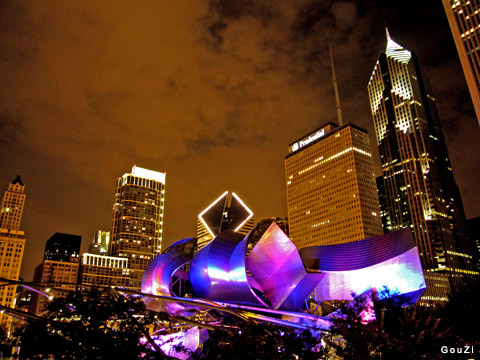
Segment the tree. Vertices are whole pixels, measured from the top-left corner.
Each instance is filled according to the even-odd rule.
[[[153,319],[147,313],[143,316],[138,316],[144,309],[143,303],[135,301],[121,295],[114,296],[102,294],[97,291],[78,291],[72,292],[64,298],[57,298],[49,304],[47,316],[41,320],[29,320],[28,325],[21,329],[17,336],[21,336],[21,358],[103,359],[115,358],[128,359],[137,359],[141,357],[148,359],[165,359],[161,351],[153,351],[147,343],[139,341],[148,336],[147,326],[153,323]]]
[[[226,359],[230,360],[261,359],[299,359],[308,360],[319,359],[321,354],[318,347],[320,339],[316,334],[309,331],[310,330],[299,331],[289,327],[274,325],[270,323],[260,323],[236,321],[227,327],[219,328],[209,333],[209,338],[204,344],[202,352],[193,355],[195,359]]]
[[[478,335],[478,331],[471,329],[476,329],[480,321],[480,298],[478,295],[480,292],[480,279],[477,277],[464,286],[458,289],[454,289],[450,300],[445,309],[445,316],[448,316],[454,331],[466,344],[480,348],[480,338]]]
[[[356,297],[351,303],[343,305],[339,310],[339,315],[334,320],[334,324],[329,335],[324,340],[330,355],[348,359],[396,359],[417,358],[442,359],[441,346],[458,346],[463,343],[452,331],[453,327],[444,314],[442,309],[429,308],[418,306],[401,306],[405,302],[402,297],[391,293],[385,289],[390,295],[383,301],[377,301],[375,305],[376,319],[367,323],[363,320],[362,313],[368,305],[368,299],[362,296]]]

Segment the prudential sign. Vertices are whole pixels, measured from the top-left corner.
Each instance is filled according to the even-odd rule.
[[[306,146],[311,143],[324,136],[325,134],[325,129],[321,129],[316,132],[317,133],[312,134],[305,138],[299,141],[294,143],[291,148],[291,152],[295,152]]]

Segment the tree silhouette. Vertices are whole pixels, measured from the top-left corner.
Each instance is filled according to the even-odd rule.
[[[465,343],[453,331],[453,326],[445,316],[445,310],[418,306],[402,306],[406,300],[400,295],[393,294],[387,289],[383,289],[384,295],[388,295],[384,300],[375,302],[376,319],[365,324],[362,313],[368,305],[368,298],[363,296],[355,297],[353,301],[342,306],[339,310],[330,333],[324,339],[328,352],[332,357],[336,356],[347,359],[426,359],[442,359],[441,346],[458,346]]]
[[[147,327],[154,322],[148,313],[142,316],[138,316],[144,309],[143,303],[135,301],[121,295],[110,294],[106,295],[94,290],[72,292],[64,298],[57,298],[49,304],[47,317],[41,320],[29,320],[28,324],[17,333],[21,340],[20,358],[103,359],[115,358],[128,359],[137,359],[141,357],[147,359],[160,359],[167,358],[158,348],[154,352],[149,344],[139,341],[145,337],[149,338]]]
[[[274,325],[270,323],[239,322],[235,321],[227,327],[216,329],[210,333],[210,337],[205,343],[201,352],[193,355],[194,359],[220,359],[237,360],[253,359],[277,359],[282,360],[292,359],[315,360],[320,358],[321,353],[319,333],[317,334],[308,330],[295,330],[290,327]]]

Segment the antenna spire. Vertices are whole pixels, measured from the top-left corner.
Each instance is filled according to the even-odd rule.
[[[337,115],[339,126],[342,126],[343,124],[339,97],[337,84],[334,66],[333,55],[333,48],[332,43],[330,40],[329,47],[329,51],[331,60],[332,76],[332,81],[334,89],[336,103]]]
[[[391,40],[391,38],[387,27],[385,25],[385,28],[387,40]]]

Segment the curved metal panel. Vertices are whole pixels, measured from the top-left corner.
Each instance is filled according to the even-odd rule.
[[[183,239],[165,250],[163,254],[159,254],[150,262],[145,271],[142,279],[141,288],[141,292],[156,295],[171,296],[170,287],[170,281],[172,277],[179,268],[186,264],[191,260],[191,256],[183,251],[185,244],[196,241],[196,239]],[[156,311],[165,311],[172,314],[176,314],[185,310],[185,306],[171,302],[166,302],[161,299],[145,297],[143,300],[148,309]]]
[[[316,269],[323,271],[342,271],[355,270],[374,265],[395,257],[415,247],[416,243],[409,229],[405,228],[394,232],[380,235],[375,237],[353,242],[331,245],[306,247],[301,249],[300,252],[303,262],[307,268]]]
[[[245,254],[247,241],[242,234],[237,233],[230,231],[226,231],[218,235],[215,239],[202,249],[196,253],[192,261],[190,269],[190,279],[196,296],[202,298],[219,301],[257,305],[265,305],[253,292],[249,285],[245,268]]]
[[[223,232],[205,247],[193,255],[196,248],[196,239],[184,239],[169,247],[149,264],[142,280],[142,292],[157,295],[172,296],[170,288],[172,278],[181,267],[191,261],[189,278],[196,297],[220,302],[269,307],[276,309],[295,311],[314,289],[316,300],[351,299],[352,292],[360,294],[373,289],[381,290],[384,286],[398,294],[407,294],[412,303],[419,298],[426,287],[417,247],[408,228],[392,233],[351,243],[304,248],[300,254],[295,246],[275,222],[271,221],[270,225],[266,222],[245,237],[241,234],[230,231]],[[196,306],[186,305],[146,296],[143,300],[149,309],[177,314],[194,310]],[[307,272],[304,265],[319,272]],[[253,248],[247,257],[247,245]]]
[[[298,308],[318,284],[324,275],[319,273],[307,274],[297,249],[287,236],[279,227],[276,223],[272,222],[255,246],[247,258],[246,264],[248,270],[263,289],[265,295],[274,309],[294,310]]]
[[[308,267],[315,268],[325,273],[325,277],[315,290],[315,297],[317,301],[326,300],[352,300],[352,293],[360,294],[373,289],[381,290],[385,287],[398,294],[414,294],[410,297],[414,303],[426,288],[425,280],[417,247],[409,229],[403,229],[395,232],[351,243],[313,247],[302,249],[301,253]]]

